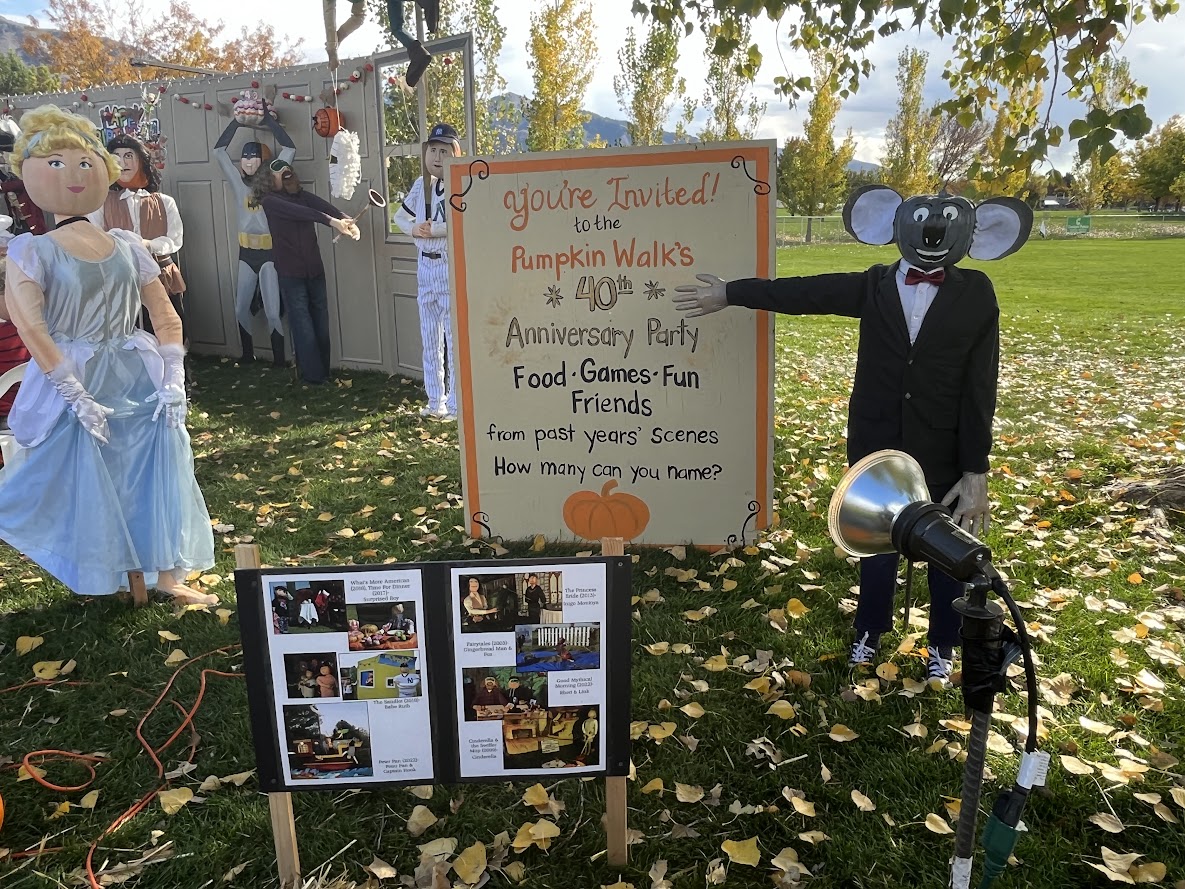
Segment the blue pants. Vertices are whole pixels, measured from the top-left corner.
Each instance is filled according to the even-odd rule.
[[[325,382],[329,372],[331,347],[326,282],[324,275],[309,278],[279,276],[280,291],[288,316],[296,362],[302,380],[307,383],[318,384]]]
[[[860,592],[854,622],[856,639],[860,639],[865,632],[876,635],[889,631],[892,627],[892,619],[899,560],[899,554],[890,553],[860,559]],[[935,648],[957,647],[961,642],[961,618],[953,608],[953,602],[964,595],[965,585],[930,564],[928,568],[928,582],[930,594],[930,612],[928,636],[929,646]],[[931,487],[931,498],[939,502],[951,485]]]

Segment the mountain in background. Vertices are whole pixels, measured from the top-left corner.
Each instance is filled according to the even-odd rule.
[[[0,54],[12,51],[25,63],[29,65],[45,64],[48,60],[43,57],[31,56],[25,51],[24,44],[26,37],[34,35],[47,33],[49,29],[35,28],[25,23],[0,15]]]
[[[514,112],[511,117],[517,126],[503,124],[497,128],[506,142],[513,141],[520,150],[525,151],[528,126],[522,114],[527,97],[511,92],[492,98],[489,103],[490,112],[497,121],[500,109],[508,109]],[[584,136],[586,144],[599,137],[611,146],[629,145],[627,121],[603,116],[590,111],[584,110],[589,119],[584,125]],[[663,137],[663,144],[673,144],[675,140],[675,133],[664,130]],[[699,141],[691,136],[687,141],[694,142]]]

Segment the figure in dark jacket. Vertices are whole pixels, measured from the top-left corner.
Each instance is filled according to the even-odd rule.
[[[923,468],[932,499],[953,507],[954,520],[971,533],[986,531],[989,518],[987,484],[999,361],[999,310],[990,280],[980,271],[955,267],[961,258],[998,259],[1015,252],[1027,239],[1032,223],[1032,210],[1014,198],[994,198],[977,205],[964,198],[944,193],[905,199],[885,185],[859,188],[844,207],[845,228],[861,243],[882,245],[895,242],[903,258],[892,265],[877,265],[863,272],[725,282],[712,274],[696,276],[705,286],[676,287],[675,307],[695,318],[734,305],[789,314],[831,314],[859,318],[860,334],[854,383],[849,403],[847,451],[849,465],[880,449],[899,449],[913,456]],[[861,559],[860,594],[849,664],[872,664],[882,633],[890,629],[899,556],[893,553]],[[963,592],[960,583],[930,564],[929,678],[945,684],[952,669],[953,650],[960,642],[960,618],[951,605]]]

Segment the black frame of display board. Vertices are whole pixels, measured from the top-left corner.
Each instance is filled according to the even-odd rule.
[[[614,777],[627,776],[630,764],[631,632],[631,559],[627,556],[398,563],[375,565],[329,566],[236,570],[235,576],[252,733],[261,790],[269,793],[370,789],[425,784],[522,781],[563,778]],[[281,744],[270,655],[271,619],[263,593],[266,578],[389,572],[420,571],[423,608],[422,625],[432,644],[422,649],[427,671],[433,765],[433,778],[324,782],[291,780]],[[475,572],[542,570],[573,564],[601,563],[605,565],[605,621],[600,638],[606,698],[601,707],[601,722],[605,737],[605,761],[600,768],[569,773],[562,769],[523,770],[486,776],[461,777],[456,700],[458,671],[454,659],[453,609],[459,607],[452,589],[452,571],[458,569]]]

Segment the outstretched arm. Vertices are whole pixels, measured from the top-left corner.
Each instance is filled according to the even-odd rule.
[[[291,137],[280,123],[273,113],[271,108],[265,103],[265,120],[268,127],[281,147],[277,159],[291,163],[296,153],[296,147]]]
[[[47,373],[63,361],[63,354],[48,332],[44,314],[44,292],[37,283],[26,275],[17,264],[10,259],[6,261],[6,288],[4,298],[7,318],[13,323],[30,354],[40,368]]]

